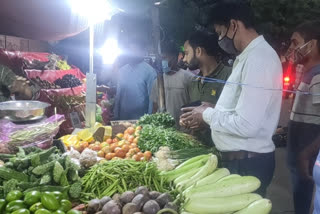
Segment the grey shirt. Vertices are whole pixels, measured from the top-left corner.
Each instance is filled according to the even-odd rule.
[[[181,112],[181,107],[189,103],[190,101],[189,91],[189,87],[193,79],[194,75],[189,71],[183,70],[182,69],[172,74],[164,74],[164,78],[165,98],[166,108],[167,112],[171,114],[174,118],[178,127],[179,123],[179,119]],[[158,89],[157,80],[155,80],[153,86],[151,93],[150,98],[154,103],[159,103],[158,96]]]

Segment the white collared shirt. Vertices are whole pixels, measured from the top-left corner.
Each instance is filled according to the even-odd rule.
[[[280,111],[282,98],[282,66],[279,58],[277,54],[269,44],[265,40],[263,36],[259,36],[250,43],[240,55],[236,58],[231,75],[227,82],[237,83],[241,84],[226,84],[215,108],[209,108],[203,114],[204,121],[210,125],[212,132],[212,138],[216,146],[219,151],[237,151],[241,150],[262,153],[273,152],[275,148],[272,137],[277,127],[280,115]],[[264,90],[266,89],[280,89],[278,90]]]

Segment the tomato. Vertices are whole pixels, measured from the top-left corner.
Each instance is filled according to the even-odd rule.
[[[128,134],[133,135],[135,131],[136,130],[132,127],[130,127],[127,129],[128,133]]]
[[[146,160],[145,157],[141,157],[140,160],[141,161],[145,161]]]
[[[89,149],[94,150],[93,148],[97,145],[91,144],[88,146]]]
[[[133,155],[132,158],[133,160],[140,161],[140,157],[137,155]]]
[[[100,150],[102,151],[106,154],[112,152],[111,149],[111,147],[109,146],[105,146],[107,147],[104,147]]]
[[[92,150],[96,151],[100,151],[101,150],[101,146],[97,144],[94,144],[92,148]]]
[[[113,141],[113,143],[115,143],[119,142],[118,138],[114,138]]]
[[[121,148],[124,144],[125,146],[125,141],[123,140],[118,143],[118,144]]]
[[[134,144],[138,144],[139,138],[140,137],[136,137],[133,141]]]
[[[134,136],[129,136],[128,139],[129,142],[132,143],[133,143],[133,142],[135,138]]]
[[[111,139],[107,139],[106,143],[110,145],[111,144],[113,143],[113,140]]]
[[[112,152],[116,151],[115,150],[118,146],[116,144],[112,144],[110,147],[110,151]]]
[[[105,157],[105,153],[101,150],[97,153],[98,157],[100,157],[104,158]]]
[[[125,134],[119,133],[115,136],[118,137],[120,139],[121,139],[125,136],[123,135]]]
[[[136,129],[136,131],[139,131],[143,128],[141,126],[137,126]]]
[[[89,143],[85,141],[84,141],[80,143],[80,146],[85,149],[86,148],[89,146]]]
[[[145,151],[144,154],[144,156],[146,160],[150,160],[152,156],[152,153],[149,151]]]
[[[116,154],[114,153],[109,153],[104,157],[108,160],[110,160],[116,156]]]
[[[141,135],[140,134],[140,130],[136,130],[138,131],[135,131],[134,135],[137,136]]]
[[[140,153],[139,152],[141,153],[139,148],[134,148],[136,153]]]
[[[103,148],[107,146],[108,146],[110,145],[106,142],[104,142],[100,144],[100,147]]]
[[[126,153],[128,152],[130,148],[129,147],[128,145],[123,145],[122,148]]]
[[[122,139],[128,140],[129,134],[124,134],[124,138]]]
[[[115,150],[116,157],[123,158],[125,157],[126,153],[123,149],[120,148]]]
[[[137,148],[137,144],[133,143],[131,145],[132,148]]]

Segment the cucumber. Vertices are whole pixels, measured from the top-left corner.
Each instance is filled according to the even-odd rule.
[[[230,196],[237,195],[254,192],[255,191],[260,187],[261,183],[259,179],[255,177],[251,176],[242,176],[244,177],[232,178],[234,179],[229,179],[209,185],[203,186],[197,189],[194,189],[193,192],[189,193],[187,197],[192,198],[204,198],[202,197],[213,198],[226,197]]]
[[[191,177],[199,171],[199,169],[197,168],[196,168],[189,170],[189,171],[175,179],[174,182],[175,186],[176,185],[184,180],[185,180]]]
[[[204,154],[206,155],[200,155],[189,159],[178,166],[177,167],[176,169],[182,168],[190,164],[200,160],[204,158],[207,158],[205,159],[209,158],[209,154]]]
[[[255,201],[262,199],[260,195],[252,193],[248,193],[248,194],[237,195],[233,196],[217,198],[196,198],[188,200],[184,208],[185,211],[193,213],[210,214],[219,214],[224,213],[235,212],[243,209],[247,207],[247,206]]]
[[[272,204],[270,200],[266,199],[261,199],[252,203],[247,207],[233,214],[269,214],[272,208]]]
[[[190,170],[195,168],[199,168],[205,165],[209,157],[205,157],[207,158],[203,158],[193,163],[187,165],[178,169],[175,169],[171,171],[166,172],[162,172],[161,175],[165,177],[168,181],[172,181],[180,176],[184,174]]]
[[[209,160],[207,162],[197,173],[187,180],[185,180],[177,184],[178,189],[182,189],[184,190],[193,185],[198,181],[207,176],[211,174],[216,168],[218,164],[218,160],[216,155],[211,155],[209,158]]]
[[[231,174],[231,175],[224,177],[217,181],[218,182],[220,182],[230,179],[242,177],[240,175],[236,174]]]
[[[211,174],[204,178],[200,180],[196,183],[196,187],[204,186],[205,185],[212,184],[225,177],[230,175],[230,171],[229,170],[225,168],[220,168],[222,169],[218,169]]]

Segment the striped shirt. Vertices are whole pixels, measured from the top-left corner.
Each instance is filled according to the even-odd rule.
[[[307,72],[304,73],[303,78],[298,88],[298,91],[295,98],[290,118],[292,121],[306,123],[311,124],[320,125],[320,69],[320,65],[317,65]],[[304,94],[306,92],[311,93],[311,95],[307,94]],[[303,91],[304,93],[298,93]]]

